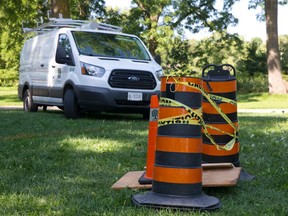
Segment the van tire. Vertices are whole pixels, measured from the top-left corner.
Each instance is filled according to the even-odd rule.
[[[79,114],[79,108],[76,96],[73,90],[74,89],[68,89],[65,91],[64,98],[64,113],[66,117],[66,118],[70,119],[74,119],[78,118]]]
[[[23,108],[24,111],[35,112],[39,111],[38,110],[38,105],[33,102],[32,95],[29,89],[26,89],[24,93]]]
[[[150,110],[146,111],[143,113],[143,120],[149,120],[150,114]]]

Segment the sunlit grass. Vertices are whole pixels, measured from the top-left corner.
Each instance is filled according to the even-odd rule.
[[[281,109],[288,109],[288,94],[283,95],[279,95],[275,94],[271,95],[268,93],[250,93],[248,94],[238,95],[238,108],[241,109],[258,109],[256,108],[265,109],[271,109],[276,108]]]
[[[17,91],[17,87],[0,87],[0,106],[13,106],[17,105],[18,106],[22,105],[22,102],[19,100]]]

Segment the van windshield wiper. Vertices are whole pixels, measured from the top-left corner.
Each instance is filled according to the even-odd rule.
[[[87,53],[79,52],[80,55],[93,56],[99,56],[91,53]]]

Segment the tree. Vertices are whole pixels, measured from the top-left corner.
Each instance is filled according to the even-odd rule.
[[[132,0],[132,8],[130,12],[131,21],[138,21],[140,26],[143,28],[142,36],[148,45],[149,49],[154,56],[156,54],[159,43],[159,39],[162,39],[163,29],[166,31],[172,31],[177,30],[179,34],[183,34],[185,28],[195,33],[206,27],[211,31],[221,31],[227,28],[228,25],[237,23],[237,19],[235,19],[229,11],[236,0],[225,0],[221,11],[218,11],[215,6],[217,0],[181,0],[183,1],[175,0]]]
[[[268,75],[269,89],[269,93],[274,94],[284,94],[287,92],[284,83],[282,79],[281,71],[280,56],[278,40],[278,24],[277,20],[278,14],[278,2],[274,0],[266,0],[265,3],[266,30],[267,34],[267,59]]]
[[[51,0],[51,16],[55,18],[70,18],[70,4],[69,0]]]
[[[284,74],[288,74],[288,35],[282,35],[284,36],[280,36],[280,47],[279,45],[280,51],[280,56],[282,72]]]
[[[92,13],[94,17],[103,16],[105,3],[104,0],[67,0],[63,1],[59,0],[51,0],[47,1],[43,0],[19,0],[15,1],[7,0],[1,0],[0,3],[0,69],[12,70],[17,71],[19,66],[19,58],[21,49],[25,40],[22,28],[22,26],[32,28],[40,24],[41,17],[47,20],[47,11],[54,7],[55,10],[51,10],[52,16],[59,17],[59,13],[62,13],[64,18],[69,17],[68,13],[70,10],[73,18],[88,19]],[[67,6],[70,1],[70,7]]]
[[[23,43],[24,36],[22,30],[22,24],[26,26],[36,25],[37,18],[37,13],[43,9],[43,5],[39,4],[39,0],[34,0],[28,1],[26,0],[14,1],[5,0],[0,2],[0,26],[1,24],[0,32],[0,57],[1,67],[4,68],[17,70],[19,63],[19,56]],[[33,23],[24,21],[30,21],[34,21]]]
[[[105,5],[105,0],[70,0],[70,8],[71,14],[70,14],[73,19],[88,20],[86,19],[92,18],[97,19],[106,16]]]
[[[59,13],[63,14],[63,18],[70,18],[70,17],[74,19],[86,20],[90,18],[97,18],[102,17],[105,15],[105,11],[104,7],[105,5],[105,1],[103,0],[51,0],[51,5],[52,17],[59,17]]]
[[[143,26],[141,26],[137,20],[131,20],[131,14],[129,10],[120,10],[120,9],[116,7],[117,8],[106,7],[105,10],[105,16],[100,17],[97,19],[101,22],[106,23],[113,25],[120,26],[123,28],[123,32],[124,32],[137,35],[140,36],[141,32],[143,32]]]
[[[286,87],[282,78],[281,69],[280,57],[278,37],[278,3],[282,4],[286,4],[287,0],[280,1],[276,0],[265,0],[265,2],[258,0],[250,0],[250,8],[255,8],[259,6],[263,8],[264,7],[266,26],[267,39],[266,43],[267,51],[267,66],[268,72],[269,94],[283,94],[287,93]],[[263,21],[263,16],[261,17]]]
[[[201,71],[201,68],[208,64],[227,64],[237,65],[238,61],[240,61],[245,49],[243,41],[236,35],[226,34],[228,32],[224,31],[220,33],[216,32],[211,37],[205,38],[198,42],[194,45],[192,54],[193,58],[191,58],[194,65]]]
[[[267,67],[267,63],[265,43],[264,44],[261,38],[254,38],[250,41],[245,43],[245,53],[242,58],[238,65],[238,70],[240,70],[240,72],[246,73],[250,76],[261,73],[265,73],[266,75]]]

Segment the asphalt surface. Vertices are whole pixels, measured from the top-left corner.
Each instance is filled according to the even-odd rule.
[[[238,109],[237,113],[280,113],[288,113],[288,109]],[[23,110],[23,107],[21,106],[0,106],[0,110]],[[56,107],[54,105],[53,107],[49,106],[48,105],[47,110],[61,110]],[[41,108],[40,109],[41,111]]]

